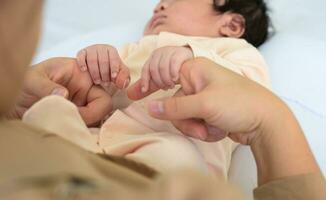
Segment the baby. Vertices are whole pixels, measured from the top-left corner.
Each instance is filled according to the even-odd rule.
[[[114,47],[109,45],[94,45],[81,50],[77,56],[78,64],[83,72],[88,71],[95,85],[101,85],[111,94],[114,107],[114,112],[105,122],[101,128],[91,130],[96,133],[92,135],[80,118],[78,112],[68,103],[57,104],[52,106],[50,101],[45,107],[55,107],[52,112],[53,120],[49,120],[49,115],[41,115],[35,109],[27,113],[23,119],[31,123],[49,127],[53,127],[51,132],[59,132],[58,127],[79,134],[74,136],[62,135],[67,139],[92,151],[122,156],[147,165],[158,171],[163,172],[187,167],[227,178],[228,170],[230,165],[232,153],[237,145],[228,139],[215,143],[208,143],[188,138],[180,133],[170,122],[157,120],[149,116],[146,111],[145,105],[148,101],[158,98],[164,98],[174,95],[179,88],[174,88],[179,80],[179,69],[185,61],[198,57],[204,57],[213,61],[220,66],[232,70],[269,88],[269,80],[264,60],[255,47],[264,43],[268,35],[269,19],[266,13],[266,4],[261,0],[161,0],[154,10],[153,16],[145,28],[144,36],[138,43],[130,44],[118,50]],[[163,89],[139,101],[133,102],[129,99],[141,99],[130,94],[128,99],[125,87],[136,82],[141,83],[140,91],[146,96],[151,88]],[[55,113],[59,105],[68,113],[64,116],[60,113]],[[116,85],[122,85],[119,90]],[[43,116],[37,119],[36,115]],[[40,105],[38,110],[42,110]]]
[[[142,92],[147,94],[151,81],[155,87],[165,90],[173,88],[179,79],[179,71],[182,64],[186,61],[195,57],[205,57],[220,65],[258,82],[265,86],[270,83],[266,72],[264,60],[253,46],[258,46],[266,40],[268,28],[268,19],[265,6],[262,0],[231,0],[227,1],[199,0],[161,0],[154,10],[153,16],[145,28],[144,37],[137,43],[127,45],[119,50],[109,45],[96,45],[85,48],[78,53],[77,60],[82,71],[88,70],[93,80],[93,84],[107,86],[118,81],[123,82],[125,88],[129,83],[129,74],[133,83],[140,78]],[[104,148],[107,153],[126,156],[132,159],[146,164],[160,171],[169,170],[177,167],[186,166],[206,170],[210,170],[216,174],[226,176],[232,153],[236,145],[229,140],[218,143],[212,144],[191,140],[182,135],[168,122],[164,122],[153,119],[148,115],[144,106],[145,102],[155,98],[162,98],[174,95],[177,89],[166,91],[161,91],[144,100],[133,103],[129,102],[123,90],[116,93],[112,93],[114,109],[119,109],[101,128],[99,142]],[[124,128],[118,128],[116,124],[123,124]],[[131,74],[126,73],[128,68]],[[245,40],[253,44],[248,44]]]
[[[224,0],[217,1],[207,0],[200,1],[192,0],[183,0],[179,1],[167,0],[163,0],[157,6],[154,11],[154,15],[147,25],[144,32],[144,36],[157,35],[164,35],[164,32],[176,33],[167,37],[176,37],[176,34],[187,36],[199,36],[209,38],[243,38],[256,47],[260,45],[266,40],[268,32],[268,19],[265,6],[262,0],[254,0],[246,2],[239,0],[232,0],[224,2]],[[164,44],[157,44],[143,68],[142,74],[143,92],[147,92],[150,76],[159,88],[168,88],[173,86],[178,77],[178,70],[183,62],[194,57],[194,50],[190,44],[182,45],[174,45],[167,42]],[[126,60],[130,53],[131,48],[137,44],[131,44],[119,51],[110,45],[94,45],[80,51],[77,58],[82,71],[86,71],[88,69],[95,84],[100,84],[109,85],[109,82],[114,82],[118,72],[126,63],[121,62]],[[238,43],[238,47],[240,48],[242,40],[229,40],[230,50],[233,43]],[[140,42],[150,41],[146,37]],[[157,40],[162,37],[157,37],[153,40]],[[189,39],[197,39],[189,37]],[[141,46],[141,43],[137,45]]]

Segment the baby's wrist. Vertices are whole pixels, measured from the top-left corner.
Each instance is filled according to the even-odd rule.
[[[191,55],[190,59],[193,59],[194,57],[194,53],[192,49],[189,45],[183,46],[185,48],[185,50],[186,48],[189,53],[189,55]]]

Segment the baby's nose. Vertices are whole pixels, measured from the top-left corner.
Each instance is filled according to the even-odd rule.
[[[154,13],[157,13],[164,10],[168,7],[168,3],[165,1],[161,1],[156,7],[154,10]]]

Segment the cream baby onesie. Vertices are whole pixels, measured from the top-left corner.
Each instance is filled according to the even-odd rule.
[[[132,102],[127,98],[125,91],[121,90],[114,94],[113,99],[115,111],[105,122],[100,129],[90,131],[83,122],[76,107],[71,103],[59,97],[48,97],[35,104],[24,116],[23,121],[44,128],[90,151],[121,156],[143,163],[161,172],[176,170],[180,168],[192,168],[206,173],[210,173],[227,178],[228,171],[231,161],[232,153],[237,145],[229,139],[214,143],[208,143],[189,138],[183,135],[168,121],[157,120],[149,116],[145,108],[146,102],[154,99],[172,96],[178,88],[167,91],[160,91],[140,101]],[[258,50],[242,39],[220,38],[189,37],[171,33],[163,32],[162,34],[143,37],[138,43],[130,44],[120,49],[119,53],[123,61],[131,70],[131,84],[140,78],[141,70],[143,66],[155,49],[166,46],[190,46],[194,53],[194,57],[204,57],[211,60],[220,65],[257,82],[268,88],[270,84],[265,62]]]

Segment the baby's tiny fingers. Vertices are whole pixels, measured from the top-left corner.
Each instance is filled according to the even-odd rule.
[[[172,56],[170,60],[170,68],[171,66],[170,73],[171,73],[172,79],[175,83],[177,83],[179,79],[179,74],[182,64],[189,59],[189,57],[183,54],[176,52],[172,55]]]
[[[131,80],[130,79],[130,72],[128,67],[126,67],[123,63],[122,65],[119,72],[118,73],[117,77],[116,78],[115,85],[120,89],[126,89],[129,85]]]
[[[77,55],[77,62],[82,72],[88,71],[87,70],[87,62],[86,64],[87,51],[84,49],[83,49],[79,51]]]
[[[171,57],[174,53],[174,51],[168,51],[163,54],[161,59],[160,62],[159,67],[159,71],[161,78],[164,83],[166,87],[165,89],[172,88],[175,86],[174,81],[172,79],[170,71],[170,63]]]
[[[165,88],[165,85],[162,80],[160,75],[159,68],[160,61],[162,57],[162,54],[160,53],[154,53],[154,54],[150,62],[149,66],[150,76],[152,81],[160,88]]]
[[[116,49],[112,47],[113,48],[109,48],[108,50],[110,62],[111,75],[111,79],[114,80],[116,79],[120,70],[122,63],[122,62],[117,50]]]
[[[104,83],[105,86],[109,85],[110,79],[110,68],[109,57],[108,52],[106,48],[100,48],[97,50],[98,58],[99,69],[101,77],[101,78]]]
[[[87,52],[87,64],[89,71],[90,74],[92,78],[94,83],[97,85],[99,85],[101,82],[99,70],[98,59],[97,51],[90,50],[88,51]]]

